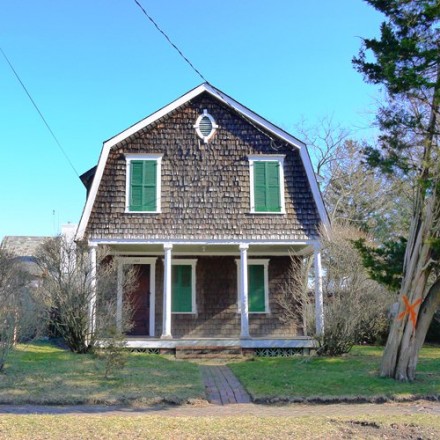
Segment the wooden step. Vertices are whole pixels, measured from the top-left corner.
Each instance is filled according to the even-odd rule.
[[[205,346],[180,346],[176,347],[176,358],[180,359],[201,358],[237,358],[242,357],[242,351],[240,346],[211,346],[207,345]]]

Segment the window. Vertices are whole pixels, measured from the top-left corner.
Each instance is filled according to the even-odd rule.
[[[196,260],[174,259],[172,262],[172,313],[181,313],[196,314],[196,289],[195,274]]]
[[[138,155],[140,154],[126,154],[127,168],[126,195],[126,212],[158,213],[161,209],[160,203],[161,183],[161,163],[162,155],[152,154]]]
[[[248,309],[249,313],[270,313],[269,301],[268,274],[269,259],[248,259]],[[236,261],[238,273],[237,272],[238,288],[238,310],[240,311],[241,307],[240,300],[241,262],[238,258]]]
[[[204,109],[203,113],[198,117],[194,126],[193,126],[196,130],[197,135],[206,143],[214,134],[218,126],[215,122],[214,118],[208,113],[207,109]]]
[[[284,196],[284,174],[283,165],[285,155],[255,155],[249,156],[250,170],[250,197],[251,213],[285,213]]]

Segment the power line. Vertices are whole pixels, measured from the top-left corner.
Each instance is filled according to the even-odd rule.
[[[223,98],[220,93],[218,93],[216,88],[211,84],[191,62],[183,53],[177,46],[159,26],[156,22],[147,12],[138,0],[133,0],[143,13],[156,28],[164,37],[168,42],[178,53],[184,60],[201,79],[206,83],[212,86],[216,94],[223,100]],[[261,133],[266,137],[270,139],[271,143],[270,147],[275,150],[277,150],[281,147],[276,146],[276,142],[268,133],[264,131],[256,124],[249,118],[242,114],[243,119],[247,120],[255,129]],[[233,109],[233,107],[226,101],[223,102]]]
[[[156,22],[147,12],[144,8],[139,2],[138,0],[134,0],[135,4],[140,8],[143,13],[164,37],[169,43],[179,54],[184,60],[204,82],[209,83],[208,81],[202,74],[191,62],[183,53],[177,46],[175,43],[173,43],[166,33],[159,26]]]
[[[1,47],[0,46],[0,51],[17,79],[27,95],[36,110],[56,143],[58,147],[73,170],[78,178],[79,175],[73,164],[49,125],[39,108],[26,87],[20,78],[17,72],[10,61]]]

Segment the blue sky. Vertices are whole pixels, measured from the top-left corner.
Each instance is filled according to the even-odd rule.
[[[377,36],[382,17],[362,0],[226,0],[211,2],[204,0],[140,0],[144,7],[212,84],[256,112],[295,135],[295,125],[304,118],[310,125],[326,115],[344,125],[364,132],[374,111],[377,88],[365,84],[351,64],[352,57],[357,54],[361,43],[360,37]],[[202,82],[144,16],[132,0],[78,0],[74,1],[40,0],[3,0],[0,4],[0,44],[30,92],[79,174],[96,165],[104,141],[178,97]],[[1,193],[0,240],[5,235],[52,235],[58,233],[61,224],[78,222],[85,200],[85,189],[57,146],[5,61],[0,54],[0,112],[1,146],[0,177]]]

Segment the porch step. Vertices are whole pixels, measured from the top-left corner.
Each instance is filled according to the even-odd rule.
[[[176,346],[176,358],[181,359],[188,359],[202,357],[205,359],[210,358],[238,358],[242,357],[242,350],[240,346],[223,346],[208,345],[204,346]]]

